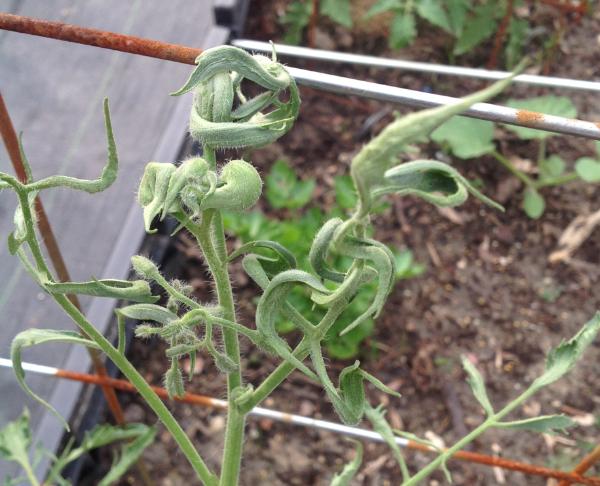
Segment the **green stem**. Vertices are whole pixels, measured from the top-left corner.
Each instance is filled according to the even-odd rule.
[[[166,406],[135,368],[85,317],[71,302],[65,295],[52,294],[53,299],[58,303],[84,333],[92,339],[132,384],[152,409],[171,434],[183,453],[189,461],[199,478],[208,486],[216,486],[217,478],[209,469],[179,424],[172,415]],[[18,194],[27,230],[27,242],[39,271],[52,280],[51,274],[45,261],[36,237],[32,214],[28,204],[26,191],[19,191]]]
[[[240,365],[240,355],[238,335],[234,329],[226,328],[222,329],[225,353],[237,366],[236,371],[228,374],[227,379],[228,403],[229,403],[220,481],[220,486],[235,486],[238,482],[244,437],[245,421],[245,414],[234,404],[233,397],[234,391],[240,388],[242,384]],[[236,323],[235,307],[228,269],[227,255],[221,213],[217,211],[204,211],[202,224],[191,229],[203,253],[213,278],[219,305],[223,312],[223,318]],[[214,171],[216,168],[216,159],[214,149],[205,145],[203,149],[203,155]]]
[[[542,179],[537,181],[535,185],[536,189],[540,189],[544,187],[561,185],[563,184],[572,182],[579,179],[578,173],[573,172],[554,177],[550,177]]]
[[[457,442],[451,447],[447,449],[417,473],[409,480],[403,483],[402,486],[413,486],[424,480],[437,469],[453,456],[457,452],[481,435],[488,429],[493,427],[499,423],[502,419],[522,403],[538,391],[539,387],[532,385],[527,390],[501,410],[493,415],[488,417],[484,422]]]
[[[536,182],[528,176],[523,172],[515,167],[509,160],[497,151],[492,151],[490,154],[497,160],[508,170],[516,177],[523,182],[527,186],[535,188]]]
[[[26,462],[21,462],[19,463],[25,472],[28,480],[31,484],[33,486],[40,486],[40,484],[37,478],[28,461],[24,461]]]

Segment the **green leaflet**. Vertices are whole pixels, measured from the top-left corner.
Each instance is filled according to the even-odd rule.
[[[507,429],[526,430],[532,431],[540,433],[556,434],[557,431],[563,431],[568,428],[574,426],[575,422],[570,418],[562,414],[560,415],[551,415],[541,416],[520,420],[497,423],[495,427]]]
[[[468,96],[453,104],[438,107],[410,114],[395,121],[382,130],[382,132],[362,148],[354,158],[351,165],[351,174],[359,196],[359,216],[365,216],[370,210],[373,203],[372,190],[378,187],[385,187],[387,183],[385,175],[387,171],[398,164],[395,157],[407,148],[409,144],[420,141],[447,119],[452,116],[460,113],[475,103],[487,100],[499,93],[510,83],[515,74],[497,82],[485,89]]]
[[[316,378],[315,374],[292,354],[287,344],[277,333],[275,326],[275,319],[282,310],[286,301],[287,295],[295,285],[303,285],[314,291],[324,294],[330,293],[315,276],[300,270],[287,270],[276,275],[269,283],[259,301],[256,311],[256,323],[257,329],[263,338],[265,344],[275,353],[311,377]]]
[[[401,451],[395,439],[395,436],[392,429],[385,418],[385,411],[381,405],[376,408],[368,406],[365,411],[365,415],[372,425],[374,430],[379,433],[390,448],[395,458],[401,469],[404,482],[411,478],[405,461]]]
[[[172,321],[178,319],[177,315],[161,306],[152,304],[135,304],[118,309],[114,311],[126,317],[132,319],[144,321],[154,321],[163,325],[165,325]]]
[[[350,486],[353,479],[361,466],[363,455],[363,447],[361,442],[352,440],[355,445],[355,455],[352,461],[346,464],[341,472],[335,474],[329,486]]]
[[[503,211],[503,207],[480,192],[465,178],[455,169],[444,163],[433,160],[417,160],[399,165],[385,172],[383,184],[373,190],[372,194],[376,197],[386,194],[393,193],[402,195],[411,194],[418,196],[433,204],[440,206],[456,206],[465,202],[469,193],[492,207]]]
[[[102,171],[100,178],[93,180],[87,180],[66,176],[52,176],[27,185],[28,191],[38,191],[44,189],[59,187],[65,187],[90,193],[95,193],[103,191],[109,187],[116,179],[118,168],[118,157],[112,129],[108,100],[106,97],[103,104],[105,125],[108,149],[108,161]]]
[[[65,428],[69,430],[68,424],[51,405],[33,392],[29,387],[25,381],[25,373],[22,367],[22,359],[21,354],[23,349],[29,347],[50,342],[61,342],[73,344],[81,344],[89,348],[100,349],[96,343],[88,339],[81,337],[80,334],[74,331],[64,331],[40,329],[28,329],[19,333],[13,340],[11,346],[11,358],[16,378],[21,387],[29,396],[49,409],[61,420]]]
[[[251,164],[242,160],[231,160],[222,169],[218,177],[218,187],[213,193],[208,195],[200,204],[200,209],[239,210],[244,210],[253,206],[258,200],[262,191],[262,181],[258,172]]]
[[[26,469],[29,465],[29,451],[32,441],[31,433],[29,423],[30,416],[29,412],[26,408],[19,418],[5,425],[0,431],[0,458],[7,461],[15,461]]]
[[[98,448],[112,444],[119,441],[130,441],[144,437],[145,446],[139,451],[140,453],[153,441],[156,431],[155,427],[151,427],[143,424],[130,424],[122,426],[115,426],[106,424],[102,424],[85,433],[84,437],[79,446],[74,448],[72,446],[72,441],[68,444],[54,463],[48,475],[48,480],[52,482],[57,482],[61,480],[60,472],[69,464],[88,452]],[[140,454],[132,454],[137,447],[130,451],[128,447],[133,447],[134,442],[128,442],[122,449],[121,458],[128,458],[135,457],[136,461]],[[121,470],[125,466],[125,462],[117,468],[122,472],[117,476],[111,476],[113,481],[117,480],[135,461],[131,461],[127,467]],[[109,475],[113,474],[112,467]]]
[[[270,250],[276,254],[277,258],[272,258],[257,254],[255,256],[259,259],[262,267],[269,273],[273,275],[285,270],[292,269],[297,267],[296,259],[290,251],[282,245],[276,242],[268,240],[257,240],[246,243],[229,255],[228,261],[232,261],[240,255],[247,254],[256,249],[263,248]]]
[[[205,50],[196,60],[196,67],[183,87],[171,95],[176,96],[186,93],[221,72],[235,72],[268,90],[275,91],[287,88],[289,84],[289,75],[281,65],[264,56],[254,56],[241,49],[231,46],[220,46]]]
[[[327,268],[326,261],[328,255],[329,247],[333,240],[336,231],[343,222],[340,218],[332,218],[324,224],[315,236],[309,254],[309,261],[316,274],[325,279],[335,282],[344,282],[345,274]]]
[[[587,322],[579,332],[574,337],[551,350],[546,359],[546,369],[544,373],[533,382],[532,387],[539,388],[550,384],[556,381],[569,372],[586,349],[593,341],[600,330],[600,312],[598,312],[591,320]]]
[[[340,335],[345,335],[366,320],[370,318],[376,319],[385,303],[386,299],[393,287],[395,276],[395,260],[394,256],[387,246],[375,240],[369,239],[360,239],[347,237],[346,241],[340,245],[340,253],[349,256],[354,259],[364,260],[372,262],[373,267],[376,272],[378,280],[377,291],[370,306],[358,317],[343,330]]]
[[[483,408],[488,416],[491,416],[495,413],[488,397],[484,381],[482,376],[475,366],[471,362],[467,357],[463,356],[462,359],[462,365],[468,377],[467,381],[475,397]]]
[[[157,430],[153,427],[144,426],[139,431],[137,436],[133,441],[122,445],[119,453],[115,458],[108,473],[99,481],[98,486],[108,486],[113,484],[121,478],[138,460],[144,451],[154,440]],[[138,427],[142,424],[136,424]]]
[[[148,282],[141,280],[132,281],[108,279],[103,279],[86,282],[67,282],[63,283],[47,282],[42,285],[50,294],[59,294],[63,295],[67,294],[86,295],[119,299],[145,303],[155,303],[160,297],[152,295]]]
[[[138,200],[140,204],[144,209],[144,222],[146,233],[153,233],[157,230],[151,230],[151,224],[154,218],[165,211],[164,207],[167,196],[171,176],[176,170],[174,165],[166,163],[150,162],[146,166],[138,191]]]

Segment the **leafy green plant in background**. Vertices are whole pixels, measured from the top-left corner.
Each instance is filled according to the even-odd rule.
[[[334,177],[335,204],[327,209],[327,215],[313,205],[307,206],[311,201],[316,183],[314,179],[301,180],[291,167],[284,160],[278,160],[273,165],[265,179],[265,196],[270,206],[275,209],[288,209],[286,217],[282,218],[269,217],[259,210],[249,212],[224,212],[224,228],[240,240],[242,244],[261,238],[275,241],[287,248],[296,256],[298,267],[306,271],[310,269],[309,255],[314,237],[329,217],[342,217],[356,205],[357,197],[351,178],[345,174]],[[324,343],[325,348],[331,357],[341,359],[349,359],[357,356],[362,342],[371,335],[374,329],[374,319],[367,319],[362,324],[346,334],[339,336],[340,332],[358,317],[373,298],[377,289],[376,282],[365,284],[362,292],[354,298],[329,332]],[[424,266],[415,262],[411,250],[400,251],[394,247],[390,247],[396,263],[395,281],[419,276],[424,270]],[[301,290],[295,288],[288,297],[291,304],[311,321],[318,320],[323,314]],[[290,332],[296,328],[291,320],[282,319],[275,325],[280,334]],[[336,268],[347,268],[351,262],[348,258],[338,257],[334,259]]]
[[[600,182],[600,144],[596,143],[596,157],[583,157],[574,162],[574,170],[568,170],[569,164],[557,154],[547,154],[546,142],[554,133],[520,126],[506,125],[506,129],[510,130],[521,140],[537,143],[537,158],[533,169],[535,175],[530,174],[507,158],[498,150],[494,141],[494,123],[463,117],[453,117],[434,131],[431,138],[460,159],[471,159],[489,155],[493,157],[524,184],[522,207],[528,216],[535,219],[540,218],[545,209],[545,202],[542,192],[542,188],[564,184],[577,180],[593,183]],[[553,96],[544,96],[523,100],[509,99],[505,105],[524,111],[525,115],[530,111],[571,118],[577,117],[576,108],[568,98]]]
[[[33,398],[49,406],[27,386],[20,356],[25,348],[48,342],[76,344],[101,350],[129,380],[168,431],[201,482],[210,486],[236,486],[239,482],[246,418],[249,412],[267,398],[296,369],[319,386],[342,421],[353,426],[366,418],[389,444],[401,470],[403,485],[416,485],[445,463],[459,450],[491,428],[531,429],[546,431],[566,428],[571,422],[561,416],[545,416],[506,422],[504,418],[533,394],[567,374],[600,330],[600,314],[595,316],[572,338],[549,353],[545,371],[522,393],[496,412],[486,393],[482,376],[465,360],[470,386],[488,417],[480,425],[413,475],[394,439],[394,435],[381,406],[373,407],[367,398],[365,382],[386,394],[399,395],[355,362],[332,379],[323,355],[323,344],[348,307],[374,282],[376,289],[357,317],[338,332],[346,334],[379,315],[396,280],[396,259],[388,247],[372,237],[372,218],[387,195],[413,195],[439,207],[462,205],[470,195],[501,211],[502,207],[484,195],[455,169],[435,159],[401,162],[399,158],[450,117],[501,92],[510,82],[510,77],[453,104],[411,114],[393,121],[355,155],[349,169],[357,200],[349,215],[327,218],[316,233],[309,250],[307,271],[299,267],[296,256],[279,242],[258,237],[229,254],[223,228],[223,212],[247,210],[256,204],[263,190],[259,172],[246,160],[231,160],[217,164],[217,149],[249,149],[272,143],[292,128],[301,104],[295,81],[275,57],[255,56],[226,45],[204,51],[187,83],[177,93],[196,92],[190,116],[190,135],[202,144],[203,154],[176,164],[155,162],[147,163],[138,194],[146,230],[152,234],[154,220],[172,217],[195,238],[207,264],[216,294],[206,303],[194,299],[189,286],[179,281],[168,281],[154,262],[140,255],[132,257],[132,266],[139,278],[132,281],[105,279],[85,282],[58,282],[45,261],[35,224],[34,198],[43,190],[62,188],[93,193],[107,189],[115,181],[118,163],[107,102],[104,107],[109,159],[98,180],[84,180],[66,176],[53,176],[36,181],[26,160],[26,182],[0,171],[0,190],[10,190],[16,195],[15,228],[8,238],[9,252],[17,257],[34,280],[65,312],[84,334],[69,331],[29,329],[16,336],[11,347],[11,357],[19,385]],[[167,345],[165,385],[171,398],[186,392],[180,360],[204,351],[227,378],[227,420],[220,472],[211,469],[175,417],[125,355],[125,318],[140,321],[135,333],[137,337],[162,339]],[[125,299],[134,303],[116,309],[118,334],[116,347],[67,299],[69,294]],[[256,328],[238,323],[228,265],[236,258],[241,258],[243,268],[261,290],[255,317]],[[279,361],[279,365],[255,387],[244,381],[239,341],[241,337]],[[321,313],[314,321],[295,307],[291,295],[296,287],[306,294]],[[293,350],[276,328],[279,320],[291,321],[302,337]],[[295,191],[294,205],[299,205],[308,192],[306,182],[278,176],[274,183],[285,183]],[[334,485],[347,484],[359,468],[360,447],[356,459],[334,478]],[[241,88],[245,78],[265,90],[253,98],[247,98]],[[22,431],[10,429],[9,443]],[[157,293],[167,298],[161,306]],[[337,187],[349,186],[347,179]]]
[[[467,53],[494,35],[502,18],[506,13],[508,2],[491,0],[484,1],[468,0],[460,0],[448,2],[441,2],[437,0],[377,0],[363,17],[366,21],[380,14],[391,15],[388,38],[390,48],[397,49],[409,46],[414,42],[418,34],[417,18],[421,19],[453,37],[454,43],[449,57],[459,56]],[[309,23],[312,10],[312,0],[294,0],[288,4],[285,14],[280,19],[280,23],[287,29],[283,38],[284,43],[297,44],[301,42],[303,32]],[[527,20],[513,15],[509,21],[504,56],[508,68],[514,67],[522,57],[522,53],[530,27]],[[320,0],[319,5],[319,13],[328,17],[335,22],[350,29],[353,25],[350,0]]]
[[[34,472],[43,458],[50,458],[51,463],[45,484],[50,484],[58,486],[67,486],[72,484],[63,478],[61,471],[69,464],[93,450],[119,442],[126,442],[121,447],[120,452],[115,456],[109,472],[96,484],[100,486],[107,486],[113,484],[122,477],[139,458],[143,452],[153,441],[156,433],[156,429],[142,424],[131,424],[121,427],[106,425],[100,425],[86,433],[79,446],[75,446],[75,441],[70,439],[58,457],[33,442],[30,428],[29,413],[26,409],[19,418],[5,425],[0,431],[0,459],[17,463],[25,473],[25,477],[6,478],[3,484],[7,486],[16,486],[27,481],[32,485],[36,486],[40,485]]]

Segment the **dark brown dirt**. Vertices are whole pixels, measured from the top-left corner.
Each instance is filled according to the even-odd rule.
[[[391,295],[373,337],[363,346],[362,366],[404,395],[396,400],[370,390],[371,403],[386,403],[391,424],[422,437],[438,437],[450,445],[480,422],[482,417],[460,370],[459,359],[463,353],[470,357],[484,374],[492,401],[498,407],[517,394],[542,370],[545,353],[564,338],[572,336],[600,307],[599,232],[593,232],[568,264],[550,264],[547,260],[564,228],[578,215],[592,213],[600,204],[598,187],[579,183],[544,190],[548,209],[539,221],[528,220],[519,206],[521,186],[490,157],[468,162],[452,161],[467,177],[483,181],[486,193],[506,204],[506,213],[498,213],[473,200],[449,213],[412,198],[394,201],[391,209],[374,220],[379,240],[413,250],[418,261],[426,263],[429,270],[421,277],[400,283]],[[251,160],[264,173],[279,156],[288,159],[304,176],[317,178],[316,205],[330,205],[333,174],[347,173],[350,159],[362,142],[355,140],[368,116],[383,108],[378,103],[347,97],[339,97],[302,88],[302,113],[293,131],[271,147],[252,153]],[[521,417],[564,412],[583,422],[566,438],[524,433],[490,431],[474,443],[471,450],[569,470],[585,452],[585,443],[597,442],[600,411],[599,345],[595,343],[570,375],[537,395],[514,415]],[[336,435],[250,418],[242,474],[242,485],[326,484],[352,455],[352,445]],[[600,17],[597,13],[568,30],[550,74],[592,80],[600,75],[600,50],[595,40],[600,28]],[[460,95],[481,87],[481,83],[334,65],[312,64],[315,69],[417,89]],[[320,389],[297,372],[263,404],[276,409],[338,421]],[[225,419],[222,413],[175,403],[174,412],[212,467],[218,468]],[[193,473],[164,429],[145,455],[154,477],[163,485],[194,484]],[[456,485],[545,485],[547,480],[457,463],[450,463]],[[367,444],[365,460],[355,484],[376,485],[399,484],[399,470],[385,446]],[[180,239],[177,246],[188,251],[173,253],[164,270],[192,282],[200,298],[210,295],[204,268],[195,251]],[[150,382],[158,384],[166,368],[163,347],[135,341],[130,357]],[[381,41],[363,34],[354,38],[325,22],[319,37],[345,50],[386,54]],[[282,1],[253,2],[249,29],[252,38],[277,39],[276,15]],[[224,380],[208,359],[200,359],[197,376],[187,389],[215,397],[224,396]],[[275,366],[275,361],[243,343],[245,378],[256,385]],[[594,152],[592,143],[581,139],[553,137],[547,147],[570,162]],[[445,62],[443,40],[426,34],[410,49],[395,55]],[[241,322],[252,323],[254,289],[236,266],[234,274]],[[506,155],[535,160],[536,145],[516,140],[509,132],[498,129],[499,144]],[[599,99],[583,92],[565,92],[578,106],[581,119],[600,119]],[[136,397],[124,396],[129,421],[156,421]],[[431,457],[408,451],[407,460],[412,471],[424,466]],[[488,51],[486,45],[468,57],[470,65],[484,65]],[[514,88],[521,96],[547,93],[539,88]],[[423,155],[443,157],[433,145],[422,147]],[[333,375],[348,363],[331,361]],[[441,484],[444,478],[436,473],[428,484]],[[124,484],[140,484],[133,474]]]

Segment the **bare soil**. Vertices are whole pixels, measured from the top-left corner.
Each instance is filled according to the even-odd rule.
[[[475,161],[451,161],[465,176],[483,181],[485,192],[507,206],[504,214],[471,201],[452,212],[438,210],[420,200],[409,198],[394,201],[390,210],[375,219],[376,237],[387,243],[412,249],[417,260],[429,268],[423,276],[400,283],[392,293],[371,339],[362,347],[362,366],[404,395],[398,400],[370,390],[371,403],[385,403],[392,426],[451,444],[480,422],[482,415],[464,379],[458,359],[466,353],[484,374],[492,401],[498,407],[520,392],[543,368],[544,354],[562,339],[572,336],[600,307],[600,232],[594,231],[568,263],[550,264],[548,259],[565,227],[577,216],[589,214],[600,207],[600,192],[597,186],[579,183],[544,190],[548,209],[537,222],[526,217],[520,207],[520,184],[492,159],[484,157]],[[302,88],[302,112],[294,129],[273,146],[252,152],[251,160],[264,174],[276,159],[285,158],[305,176],[318,180],[315,204],[325,208],[332,200],[332,176],[348,172],[350,158],[364,141],[366,118],[384,108],[380,103],[322,93]],[[524,433],[490,431],[474,443],[471,450],[568,470],[585,454],[586,445],[598,441],[600,408],[599,345],[595,343],[571,374],[537,395],[517,412],[520,417],[563,412],[582,422],[567,438]],[[325,485],[353,454],[351,444],[335,434],[249,418],[242,474],[242,485]],[[550,74],[585,79],[600,79],[600,50],[596,37],[600,31],[600,15],[596,13],[570,26],[550,67]],[[389,54],[382,40],[364,33],[353,36],[323,21],[317,37],[320,46],[445,63],[445,39],[425,34],[408,50]],[[480,82],[337,65],[289,61],[292,65],[443,94],[462,95],[483,86]],[[296,372],[262,405],[289,412],[338,421],[321,389]],[[212,468],[218,469],[224,426],[223,412],[173,403],[173,410]],[[158,439],[144,455],[153,477],[162,485],[195,484],[193,474],[168,433],[161,428]],[[449,465],[456,485],[550,485],[546,480],[454,461]],[[206,299],[211,293],[201,259],[184,239],[179,239],[163,268],[173,276],[191,281],[199,298]],[[355,483],[367,485],[399,484],[400,471],[386,447],[367,443],[364,463]],[[248,37],[275,40],[281,34],[275,18],[284,1],[252,2]],[[159,384],[167,365],[162,346],[135,340],[130,357],[151,383]],[[205,356],[199,360],[196,377],[187,390],[216,397],[224,397],[224,379]],[[245,380],[256,385],[276,365],[276,361],[242,342]],[[240,320],[251,326],[256,289],[236,266],[233,273]],[[580,138],[552,137],[547,148],[570,162],[593,153],[593,143]],[[498,128],[499,144],[506,155],[535,160],[536,147]],[[578,106],[580,119],[600,120],[600,97],[584,92],[564,91]],[[123,395],[128,420],[155,423],[155,418],[136,396]],[[416,471],[432,458],[424,453],[407,452],[409,467]],[[489,43],[470,55],[466,61],[473,66],[483,66],[489,52]],[[521,87],[512,89],[511,96],[535,96],[550,91]],[[433,145],[421,147],[423,155],[443,157]],[[551,27],[553,10],[542,10],[536,13]],[[331,361],[332,375],[349,363]],[[134,472],[121,484],[141,484]],[[427,484],[443,484],[442,474],[434,474]],[[391,110],[373,132],[391,119]]]

